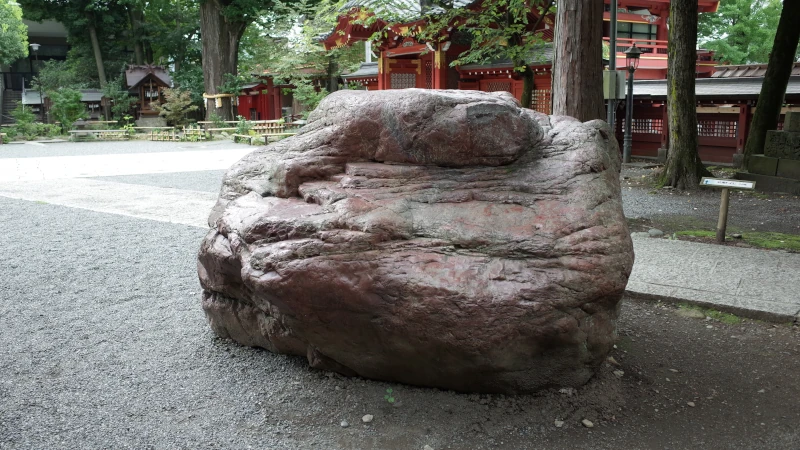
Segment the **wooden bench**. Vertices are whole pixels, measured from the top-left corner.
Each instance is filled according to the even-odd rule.
[[[82,137],[93,136],[98,139],[105,140],[126,140],[130,137],[128,131],[123,129],[124,130],[72,130],[68,132],[74,140],[78,141]]]

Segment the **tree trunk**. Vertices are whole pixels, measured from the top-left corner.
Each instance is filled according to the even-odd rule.
[[[236,75],[237,71],[239,44],[248,22],[228,20],[223,14],[223,9],[231,1],[207,0],[200,4],[200,11],[202,43],[202,66],[204,74],[204,86],[207,94],[212,95],[219,94],[219,88],[224,82],[224,74],[228,73]],[[206,119],[214,112],[225,120],[233,120],[230,97],[224,97],[219,108],[217,107],[214,99],[207,99],[206,108]]]
[[[105,86],[107,82],[101,50],[99,44],[95,27],[91,17],[90,17],[88,22],[88,26],[92,48],[96,62],[100,84],[101,88]]]
[[[534,72],[525,62],[519,61],[514,63],[515,67],[521,67],[524,65],[525,69],[522,73],[523,85],[520,101],[522,107],[527,108],[531,107],[533,87],[534,87]]]
[[[559,0],[557,6],[554,45],[553,92],[553,114],[572,116],[582,121],[605,118],[602,85],[602,48],[603,2],[596,0]]]
[[[762,87],[758,99],[757,107],[753,117],[744,151],[744,166],[747,167],[752,155],[763,153],[767,131],[776,129],[787,86],[791,72],[800,37],[800,0],[784,0],[783,8],[780,18]]]
[[[141,22],[141,16],[139,12],[131,9],[129,11],[129,16],[133,38],[135,62],[138,66],[144,64],[144,54],[141,37],[140,38]]]
[[[329,56],[328,59],[327,75],[328,79],[327,85],[327,89],[330,94],[338,90],[338,65],[336,60],[333,56]]]
[[[663,179],[664,184],[680,189],[689,189],[698,187],[701,176],[712,176],[702,164],[698,151],[698,142],[695,89],[695,77],[697,56],[696,52],[698,17],[698,0],[673,0],[670,2],[667,87],[667,97],[669,140],[669,149]]]

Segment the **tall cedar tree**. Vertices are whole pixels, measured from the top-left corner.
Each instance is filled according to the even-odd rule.
[[[784,4],[766,72],[744,151],[744,163],[746,168],[752,155],[763,153],[767,131],[776,129],[783,101],[800,39],[800,0],[784,0]]]
[[[698,19],[698,0],[672,0],[670,3],[668,57],[669,63],[667,77],[669,149],[662,181],[666,185],[681,189],[690,189],[698,187],[700,179],[704,176],[713,176],[702,164],[698,151],[698,142],[695,89],[696,54]]]
[[[559,0],[557,4],[554,44],[553,90],[553,114],[571,116],[583,121],[605,118],[602,84],[602,52],[603,2],[598,0]]]
[[[246,28],[255,21],[269,19],[275,15],[275,7],[278,2],[271,0],[200,0],[200,27],[202,38],[202,64],[204,75],[204,83],[206,94],[213,95],[221,93],[220,87],[225,84],[226,79],[238,74],[239,45]],[[223,97],[218,109],[213,98],[208,99],[206,111],[207,117],[216,114],[226,120],[233,120],[232,97]]]

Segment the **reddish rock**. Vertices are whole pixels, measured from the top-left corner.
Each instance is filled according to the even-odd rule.
[[[313,367],[352,375],[464,391],[523,393],[549,386],[579,386],[587,381],[613,345],[618,306],[633,264],[632,246],[622,208],[618,178],[619,150],[604,121],[581,123],[571,118],[542,115],[520,107],[509,94],[411,89],[375,92],[341,91],[326,97],[298,135],[252,152],[229,170],[199,254],[199,274],[203,289],[203,307],[213,330],[220,336],[272,351],[306,356]]]

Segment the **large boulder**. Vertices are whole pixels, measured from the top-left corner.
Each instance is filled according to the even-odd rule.
[[[411,89],[378,92],[340,91],[325,98],[298,135],[251,152],[228,171],[199,254],[199,275],[204,290],[202,304],[212,329],[220,336],[276,352],[305,356],[313,367],[350,375],[465,391],[523,393],[550,386],[578,386],[587,381],[613,345],[618,307],[633,264],[633,248],[622,209],[618,176],[620,165],[618,146],[604,121],[580,122],[572,118],[542,115],[520,107],[509,94]]]

